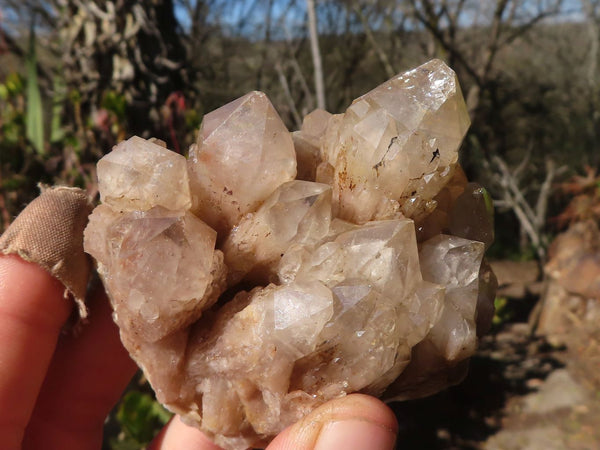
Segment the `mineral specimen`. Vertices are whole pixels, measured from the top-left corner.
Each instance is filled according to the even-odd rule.
[[[136,137],[122,143],[97,164],[102,204],[95,209],[85,233],[85,249],[93,256],[109,294],[124,345],[145,372],[160,401],[228,449],[265,445],[274,435],[327,400],[358,391],[393,399],[408,399],[430,394],[462,379],[468,359],[493,316],[494,278],[482,255],[493,238],[491,209],[485,189],[468,181],[457,163],[458,149],[470,122],[454,72],[436,59],[396,77],[355,101],[344,114],[332,115],[320,109],[306,116],[301,130],[290,134],[264,94],[255,91],[205,116],[197,143],[187,159],[153,143]]]

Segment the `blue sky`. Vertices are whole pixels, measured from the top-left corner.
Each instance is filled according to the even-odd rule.
[[[234,34],[253,35],[260,39],[264,33],[266,13],[270,0],[249,0],[227,1],[213,0],[214,6],[209,13],[209,20],[214,23],[219,23]],[[272,29],[276,34],[275,38],[279,37],[283,38],[284,28],[293,33],[303,26],[305,18],[305,0],[273,0],[272,7],[272,14],[273,20]],[[549,20],[570,21],[577,21],[585,19],[581,9],[581,0],[564,0],[562,8],[563,13],[558,17]],[[176,14],[181,23],[185,26],[189,24],[189,19],[183,8],[177,7]],[[539,3],[550,4],[555,0],[540,1],[530,1],[530,14],[536,14],[535,9]],[[469,26],[475,17],[467,11],[464,15],[464,25]],[[480,1],[474,2],[475,5],[481,5],[485,8],[486,2],[492,9],[495,5],[495,0]],[[331,7],[333,3],[326,0],[315,0],[317,7],[326,5]]]

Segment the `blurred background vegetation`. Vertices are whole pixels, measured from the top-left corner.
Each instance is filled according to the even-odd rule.
[[[395,74],[436,57],[445,60],[459,76],[472,121],[460,158],[468,176],[486,185],[496,202],[497,240],[491,255],[497,258],[534,259],[543,264],[551,237],[569,222],[592,216],[599,217],[600,179],[596,174],[600,158],[598,143],[600,119],[600,0],[167,0],[0,0],[0,231],[6,228],[17,213],[38,193],[37,183],[77,185],[96,196],[95,162],[119,141],[133,135],[163,139],[171,150],[186,154],[204,114],[251,90],[265,91],[291,130],[299,128],[302,116],[319,106],[338,114],[354,99]],[[113,448],[137,448],[152,437],[142,424],[164,422],[169,416],[154,403],[143,382],[138,379],[108,422],[122,424],[113,441]],[[588,195],[573,204],[573,196]],[[565,183],[567,179],[579,180],[577,185]]]

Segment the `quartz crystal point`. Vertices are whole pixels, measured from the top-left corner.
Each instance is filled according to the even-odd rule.
[[[94,210],[85,233],[85,250],[96,258],[98,271],[109,294],[124,345],[143,370],[162,404],[229,450],[265,446],[273,436],[326,401],[357,391],[392,399],[409,399],[431,394],[462,380],[479,335],[490,327],[496,280],[482,255],[493,239],[491,207],[485,189],[468,181],[457,163],[457,151],[469,122],[455,74],[440,61],[435,60],[396,77],[356,100],[344,114],[333,115],[319,109],[306,117],[300,131],[289,133],[264,94],[255,91],[205,116],[196,145],[191,148],[188,160],[150,141],[134,138],[120,144],[97,164],[102,204]]]
[[[443,310],[438,322],[433,327],[428,337],[446,360],[451,361],[464,359],[474,352],[476,345],[475,324],[479,285],[479,271],[483,257],[484,247],[483,243],[446,235],[438,235],[422,244],[419,256],[423,278],[427,281],[438,284],[445,287],[445,296]]]
[[[282,183],[293,180],[296,175],[296,162],[293,142],[290,134],[265,94],[261,92],[252,92],[206,115],[203,120],[196,145],[191,149],[188,162],[192,192],[193,212],[208,224],[224,235],[234,226],[245,213],[253,211]]]
[[[85,237],[87,251],[95,257],[98,263],[98,269],[111,296],[115,310],[115,319],[120,326],[152,342],[195,321],[200,315],[202,310],[216,301],[219,293],[207,296],[209,286],[212,281],[213,255],[217,233],[190,213],[173,212],[159,206],[147,211],[116,212],[106,205],[101,205],[92,213]],[[216,265],[221,265],[217,258]]]
[[[331,115],[329,112],[319,109],[308,114],[304,119],[301,130],[292,133],[296,153],[297,165],[297,179],[311,181],[315,181],[318,166],[321,162],[321,148],[323,140]]]
[[[292,246],[283,257],[278,270],[280,280],[285,283],[299,278],[320,280],[332,287],[347,280],[359,280],[374,287],[391,298],[399,298],[399,293],[411,294],[421,280],[417,247],[413,222],[407,219],[372,222],[361,227],[353,227],[336,235],[331,236],[313,250],[306,246]]]
[[[400,210],[410,218],[434,208],[429,202],[450,178],[458,158],[458,149],[470,123],[464,102],[456,76],[452,70],[439,60],[433,60],[415,69],[397,76],[354,101],[341,117],[330,121],[323,147],[323,159],[334,168],[333,190],[335,207],[339,217],[357,223],[363,223],[372,219],[388,218]]]
[[[146,210],[156,206],[160,206],[174,210],[185,210],[191,206],[190,192],[185,158],[156,144],[134,136],[128,140],[120,143],[112,151],[99,161],[97,168],[101,201],[110,204],[116,208],[131,210]],[[165,189],[163,182],[167,179],[172,180],[173,184],[170,189]],[[153,164],[147,164],[150,159]]]
[[[230,284],[235,284],[252,271],[250,277],[256,282],[268,282],[269,268],[274,267],[293,242],[302,245],[321,240],[328,232],[331,219],[331,187],[325,184],[296,180],[281,185],[263,204],[256,212],[246,215],[232,231],[223,246],[226,263],[229,269]]]

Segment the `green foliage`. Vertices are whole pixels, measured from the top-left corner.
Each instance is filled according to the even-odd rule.
[[[25,117],[23,104],[24,84],[22,76],[13,72],[7,76],[5,82],[0,85],[0,162],[7,163],[14,168],[14,159],[18,159],[14,153],[13,149],[23,143],[25,134]]]
[[[11,72],[7,77],[4,84],[0,85],[0,99],[5,101],[10,98],[14,97],[23,93],[24,88],[24,84],[22,76],[15,72]]]
[[[493,223],[494,215],[494,206],[492,197],[487,189],[483,188],[485,187],[481,187],[480,186],[479,191],[483,196],[485,202],[486,210],[489,216],[492,220]]]
[[[536,249],[533,245],[529,244],[516,255],[512,258],[512,260],[525,262],[526,261],[532,261],[536,259],[536,255],[537,255]]]
[[[3,112],[1,129],[3,141],[0,145],[0,148],[17,145],[23,136],[24,124],[24,117],[22,112],[10,105]]]
[[[126,106],[127,106],[125,97],[123,94],[112,91],[107,91],[104,95],[102,101],[101,106],[107,110],[115,115],[116,119],[120,122],[124,122],[126,118]]]
[[[38,154],[45,154],[44,140],[43,108],[37,73],[37,60],[35,48],[35,33],[32,25],[29,40],[29,50],[26,59],[27,93],[26,128],[26,134],[27,138],[31,143]]]
[[[2,183],[0,183],[0,188],[4,189],[8,191],[15,191],[23,187],[27,184],[27,180],[24,176],[17,174],[13,176],[2,180]]]
[[[514,313],[510,306],[507,297],[496,297],[494,302],[495,312],[492,323],[495,327],[499,326],[508,321],[513,317]]]
[[[197,110],[193,109],[187,109],[185,112],[185,121],[186,129],[191,130],[194,132],[198,129],[201,123],[203,117]]]
[[[80,104],[81,102],[81,93],[76,89],[71,89],[69,93],[69,100],[72,104],[76,106]]]
[[[117,438],[112,440],[111,447],[116,450],[131,450],[141,448],[149,443],[154,437],[159,429],[167,423],[172,414],[162,407],[150,394],[137,391],[129,391],[123,398],[117,412],[116,417],[122,429],[121,435]]]

